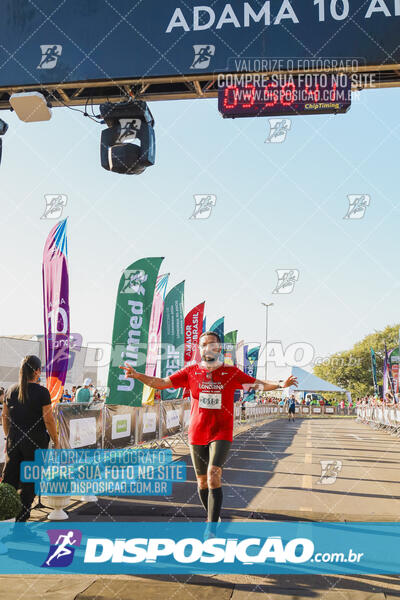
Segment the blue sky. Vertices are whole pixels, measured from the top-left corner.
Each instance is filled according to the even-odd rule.
[[[284,347],[297,342],[312,344],[318,357],[348,348],[366,334],[399,321],[400,292],[398,277],[399,234],[398,163],[400,136],[398,113],[400,89],[362,91],[346,115],[327,115],[293,118],[286,140],[280,144],[264,143],[269,130],[267,118],[224,120],[217,111],[217,100],[160,101],[149,104],[156,121],[157,164],[138,177],[112,174],[99,167],[99,140],[102,127],[68,108],[55,108],[50,123],[24,124],[8,111],[0,115],[10,126],[3,140],[3,156],[0,172],[2,187],[1,281],[2,285],[0,335],[43,332],[41,262],[44,239],[55,222],[41,219],[47,193],[62,193],[68,196],[67,208],[70,281],[71,329],[82,334],[85,342],[110,342],[117,285],[123,268],[142,256],[165,256],[162,272],[171,272],[170,286],[186,279],[185,310],[205,299],[208,324],[225,314],[225,331],[238,328],[240,337],[251,343],[264,342],[265,332],[263,301],[275,302],[270,311],[270,340],[281,340]],[[369,194],[372,200],[362,220],[343,220],[348,205],[347,194]],[[216,204],[208,220],[190,220],[194,205],[193,194],[216,194]],[[277,283],[276,269],[299,269],[299,280],[291,294],[271,294]]]

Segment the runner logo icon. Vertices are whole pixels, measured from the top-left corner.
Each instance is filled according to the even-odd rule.
[[[209,66],[211,58],[215,55],[215,45],[193,45],[194,54],[194,58],[191,66],[189,67],[192,69],[205,69]]]
[[[342,461],[336,460],[332,460],[328,461],[320,460],[321,468],[321,472],[322,470],[321,476],[317,483],[321,484],[325,484],[329,485],[335,483],[338,475],[341,470],[342,466]]]
[[[299,278],[299,271],[296,269],[277,269],[276,272],[278,277],[278,281],[276,286],[272,293],[277,294],[275,293],[284,294],[290,293],[293,291],[295,284]]]
[[[367,208],[370,204],[370,195],[366,194],[351,194],[347,196],[349,203],[347,214],[342,218],[347,219],[360,219],[364,217]]]
[[[79,530],[66,530],[53,529],[51,530],[47,530],[50,542],[50,548],[45,561],[41,566],[44,567],[64,567],[68,566],[72,563],[75,551],[75,548],[80,546],[82,538],[82,532]]]
[[[56,66],[58,59],[61,55],[62,51],[62,45],[40,45],[42,56],[39,64],[36,69],[52,69]]]
[[[269,121],[270,131],[268,136],[265,141],[265,143],[282,143],[286,138],[286,136],[291,127],[291,119],[284,119],[272,118],[267,121]]]
[[[124,273],[125,280],[121,289],[120,293],[135,293],[140,295],[144,295],[145,289],[142,284],[143,284],[147,281],[148,275],[144,271],[138,270],[125,270]]]
[[[210,216],[212,209],[216,204],[216,195],[212,194],[194,194],[195,206],[192,215],[188,218],[193,219],[206,219]]]
[[[140,130],[142,122],[140,119],[119,119],[120,129],[120,134],[118,138],[115,143],[122,143],[128,140],[132,139],[136,139],[136,133]]]
[[[61,217],[63,210],[67,203],[67,196],[63,194],[45,194],[45,199],[46,205],[45,210],[40,219],[58,219]]]

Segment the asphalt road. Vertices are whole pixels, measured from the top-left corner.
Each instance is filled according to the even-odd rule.
[[[400,492],[400,472],[398,468],[400,441],[384,432],[377,432],[351,418],[331,418],[303,419],[290,424],[283,418],[270,421],[242,432],[235,437],[230,457],[224,470],[224,520],[247,520],[388,521],[398,521]],[[392,575],[331,576],[289,575],[139,576],[58,576],[54,574],[27,578],[22,575],[0,577],[0,600],[112,600],[132,600],[138,597],[142,600],[188,599],[239,600],[300,600],[313,598],[323,600],[388,600],[400,596],[400,577]],[[195,479],[185,445],[175,447],[177,458],[188,463],[187,482],[174,485],[173,494],[170,498],[99,498],[98,503],[83,503],[74,499],[69,509],[70,521],[119,521],[204,520],[205,515],[197,496]],[[38,509],[33,512],[35,520],[46,520],[48,509]]]
[[[231,453],[223,472],[223,486],[224,498],[222,519],[250,519],[345,521],[397,520],[400,510],[400,441],[384,432],[375,431],[351,418],[331,418],[303,419],[290,423],[284,418],[276,419],[241,433],[235,437]],[[194,473],[186,448],[182,445],[175,449],[179,459],[187,462],[187,482],[174,484],[172,497],[101,498],[98,503],[74,503],[70,515],[71,520],[84,520],[94,517],[98,520],[118,519],[122,520],[193,519],[204,519],[205,514],[198,498]],[[48,511],[34,513],[36,518],[43,519]]]

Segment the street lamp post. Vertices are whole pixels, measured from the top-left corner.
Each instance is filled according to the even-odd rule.
[[[269,303],[262,302],[262,303],[266,308],[266,321],[265,340],[265,380],[267,380],[267,352],[268,332],[268,307],[273,306],[273,302]]]

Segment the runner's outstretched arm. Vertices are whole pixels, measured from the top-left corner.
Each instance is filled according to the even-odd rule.
[[[149,376],[138,372],[131,366],[127,364],[119,367],[125,370],[126,379],[127,378],[139,379],[138,380],[152,388],[161,390],[166,389],[173,387],[170,378],[162,378]]]
[[[249,384],[249,388],[253,388],[264,391],[271,391],[277,389],[284,388],[292,386],[298,386],[297,377],[291,376],[281,384],[278,382],[265,381],[258,379],[252,384]],[[245,384],[246,388],[248,384]]]

